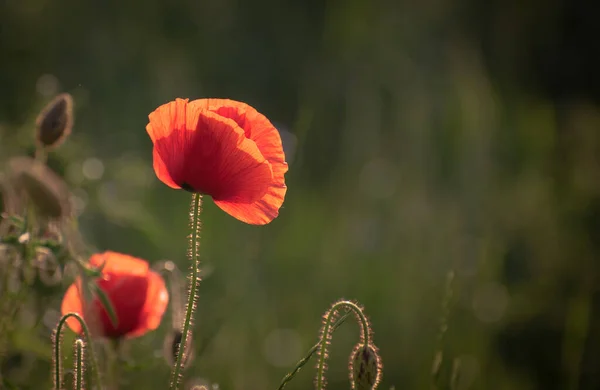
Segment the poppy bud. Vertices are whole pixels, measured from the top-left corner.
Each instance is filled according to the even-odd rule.
[[[73,121],[73,100],[71,95],[67,93],[63,93],[54,98],[50,103],[48,103],[38,116],[36,122],[36,140],[42,146],[48,148],[53,148],[59,146],[71,132]]]
[[[366,346],[363,344],[357,344],[352,353],[350,359],[350,374],[351,388],[355,390],[372,390],[376,388],[381,378],[381,362],[376,347],[370,344]]]
[[[163,351],[166,360],[169,365],[174,365],[177,360],[178,355],[180,346],[182,339],[182,331],[179,329],[172,329],[167,335],[165,339],[164,347]],[[192,343],[191,333],[186,340],[186,346],[184,351],[183,362],[183,366],[186,367],[192,359],[193,351],[191,347]]]
[[[49,219],[58,219],[70,215],[70,195],[67,187],[63,180],[45,165],[35,160],[28,157],[15,157],[8,162],[12,172],[12,179],[15,188],[19,191],[23,191],[36,207],[40,216]]]

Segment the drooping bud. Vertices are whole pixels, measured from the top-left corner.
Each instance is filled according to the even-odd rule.
[[[36,140],[39,145],[46,148],[56,148],[70,135],[73,124],[73,99],[71,95],[67,93],[63,93],[54,98],[50,103],[48,103],[38,116],[36,122]]]
[[[40,216],[47,219],[60,219],[70,214],[70,194],[66,183],[48,167],[40,162],[28,157],[15,157],[9,161],[12,177],[12,183],[17,191],[22,191],[32,202],[35,206]]]
[[[382,367],[380,358],[378,354],[377,349],[374,345],[370,344],[366,346],[363,344],[357,344],[354,349],[350,357],[349,367],[351,387],[354,390],[372,390],[376,389],[381,379]]]

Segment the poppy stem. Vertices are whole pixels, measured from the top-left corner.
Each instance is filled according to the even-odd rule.
[[[198,255],[200,235],[200,217],[202,198],[202,194],[194,193],[192,199],[190,210],[190,228],[188,256],[191,263],[191,269],[189,293],[185,319],[182,330],[181,341],[177,350],[177,357],[175,365],[172,372],[170,389],[174,390],[178,389],[182,376],[183,367],[187,358],[186,354],[188,350],[187,343],[191,335],[191,329],[194,311],[196,307],[197,293],[199,278],[199,255]]]
[[[107,363],[106,362],[107,370],[107,375],[109,384],[108,389],[114,390],[118,389],[120,371],[119,362],[119,357],[121,345],[121,338],[115,338],[111,339],[107,349],[105,350]]]
[[[62,316],[56,328],[54,335],[54,355],[53,359],[54,367],[54,390],[62,390],[62,357],[61,348],[62,330],[67,320],[71,317],[75,318],[80,324],[88,347],[90,352],[90,358],[96,381],[96,387],[100,389],[103,388],[96,355],[94,351],[93,344],[88,327],[86,323],[81,316],[76,313],[72,312]]]
[[[319,350],[319,360],[317,366],[317,374],[315,382],[316,386],[316,389],[321,390],[325,388],[325,375],[326,367],[325,360],[328,354],[327,348],[331,341],[332,334],[335,327],[334,323],[338,316],[338,311],[341,307],[353,312],[357,321],[361,327],[361,342],[365,347],[368,347],[370,343],[371,330],[370,325],[362,309],[356,303],[345,300],[340,300],[333,304],[333,305],[326,313],[324,319]]]
[[[46,151],[43,146],[38,146],[36,149],[35,154],[34,156],[36,160],[40,161],[41,163],[46,164],[47,160],[47,155]]]
[[[319,340],[308,352],[296,365],[292,371],[287,374],[282,380],[277,390],[283,390],[285,386],[289,383],[300,370],[310,359],[318,350],[322,343],[322,340]],[[331,334],[340,326],[341,326],[351,313],[347,311],[341,318],[337,320],[335,324],[332,327],[330,332]]]
[[[79,390],[83,389],[84,381],[84,349],[85,345],[83,340],[77,338],[74,344],[75,351],[74,374],[75,375],[74,382],[74,389]]]

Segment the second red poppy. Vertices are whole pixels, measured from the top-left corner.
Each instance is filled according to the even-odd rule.
[[[95,298],[91,303],[88,311],[84,309],[84,302],[80,277],[67,289],[62,302],[61,311],[63,315],[73,312],[83,317],[89,324],[93,321],[101,336],[109,338],[135,337],[140,336],[158,327],[168,304],[169,296],[163,278],[156,272],[151,270],[146,261],[127,255],[109,251],[91,256],[89,263],[93,266],[102,268],[102,277],[96,281],[99,288],[103,291],[111,302],[119,323],[114,325],[109,318],[108,313],[99,299]],[[78,334],[82,331],[80,324],[74,318],[68,318],[67,325]]]

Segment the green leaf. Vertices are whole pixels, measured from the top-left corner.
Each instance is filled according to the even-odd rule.
[[[93,293],[100,299],[101,303],[107,311],[109,318],[113,326],[117,327],[118,323],[118,319],[116,313],[112,304],[104,291],[99,288],[96,283],[91,283],[91,289]]]
[[[10,234],[12,235],[7,235],[5,236],[0,238],[0,243],[8,244],[13,245],[20,245],[17,235],[14,235]]]
[[[24,229],[25,222],[24,218],[20,217],[21,216],[4,214],[1,216],[3,220],[4,219],[8,220],[12,225],[16,227],[21,231],[25,230]]]
[[[42,246],[47,248],[52,251],[55,255],[60,252],[63,248],[61,244],[57,241],[52,239],[41,239],[34,242],[35,246]]]

